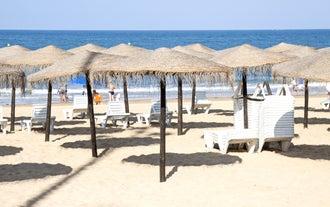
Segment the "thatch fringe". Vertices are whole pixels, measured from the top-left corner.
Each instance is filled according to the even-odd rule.
[[[50,80],[54,83],[58,83],[62,85],[63,84],[70,80],[75,79],[79,77],[85,77],[85,73],[82,72],[78,73],[66,76],[60,76],[53,79],[50,79],[46,77],[43,79],[34,80],[33,77],[33,75],[28,76],[27,80],[28,82],[28,87],[32,87],[33,88],[37,85],[44,87],[49,85],[48,84],[49,80]]]
[[[176,73],[171,72],[151,71],[128,72],[126,72],[104,71],[102,72],[92,73],[90,78],[100,82],[102,83],[106,83],[108,81],[109,77],[113,77],[117,79],[122,79],[123,76],[130,78],[132,78],[138,81],[142,78],[152,76],[158,79],[162,78],[164,75],[168,78],[171,78],[176,79],[179,77],[184,78],[191,81],[195,79],[195,80],[203,82],[207,82],[209,84],[220,83],[224,83],[228,84],[232,86],[233,84],[233,79],[231,74],[229,74],[222,72],[208,72]]]
[[[0,70],[0,87],[11,88],[9,87],[21,88],[22,95],[23,94],[25,93],[25,88],[26,78],[25,74],[22,70],[18,69],[10,68],[5,68],[1,67]]]

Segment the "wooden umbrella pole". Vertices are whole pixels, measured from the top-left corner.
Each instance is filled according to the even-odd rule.
[[[123,80],[123,90],[124,96],[125,108],[125,112],[128,113],[129,113],[129,106],[128,97],[127,84],[127,80],[125,75],[122,76]]]
[[[165,182],[166,180],[165,174],[166,158],[166,113],[166,85],[165,76],[162,76],[160,82],[160,95],[161,107],[160,130],[160,182]]]
[[[192,91],[191,106],[191,114],[195,114],[195,109],[194,111],[195,106],[195,102],[196,88],[196,81],[195,77],[193,77],[192,84]]]
[[[182,124],[183,120],[182,115],[182,104],[183,106],[182,101],[182,78],[180,75],[178,78],[178,124],[177,135],[182,135]]]
[[[243,100],[244,116],[244,128],[247,129],[248,127],[248,117],[247,100],[247,87],[246,76],[246,72],[244,68],[243,71],[242,77],[243,87],[242,85]]]
[[[305,92],[304,96],[305,100],[304,113],[304,128],[308,128],[308,114],[309,100],[309,96],[308,81],[306,78],[304,82]]]
[[[92,152],[92,156],[95,157],[99,156],[97,154],[96,133],[95,124],[93,105],[93,98],[90,81],[89,76],[89,71],[87,71],[85,75],[86,75],[86,84],[88,103],[88,116],[90,120],[90,126],[91,132],[90,130],[91,136]]]
[[[47,143],[50,139],[50,126],[51,114],[51,110],[52,94],[52,82],[50,79],[48,82],[48,91],[47,106],[47,110],[45,130],[45,140]]]
[[[16,100],[15,102],[16,94],[16,88],[15,83],[16,85],[14,78],[12,80],[12,90],[11,105],[11,122],[10,131],[14,132],[15,130],[15,104]]]

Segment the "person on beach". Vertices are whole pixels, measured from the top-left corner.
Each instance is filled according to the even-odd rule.
[[[115,95],[114,89],[115,91],[115,86],[112,82],[111,79],[108,84],[109,92],[109,101],[114,101],[114,93]]]
[[[102,95],[97,92],[96,91],[94,88],[92,95],[93,93],[93,99],[96,104],[100,104],[102,101]]]
[[[86,86],[87,85],[83,85],[83,89],[82,93],[83,97],[85,95],[87,95]]]
[[[69,98],[67,94],[67,84],[64,84],[66,85],[60,87],[57,92],[59,95],[60,101],[61,103],[65,101],[66,102],[70,101],[69,100]]]
[[[289,87],[291,90],[293,96],[295,89],[296,91],[296,86],[297,84],[295,78],[291,78],[291,81]]]

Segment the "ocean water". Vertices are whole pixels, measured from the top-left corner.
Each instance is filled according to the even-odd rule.
[[[292,44],[304,45],[319,48],[330,47],[330,30],[248,30],[194,31],[62,31],[58,30],[54,31],[24,30],[0,30],[0,47],[5,47],[8,45],[19,45],[34,50],[50,45],[54,45],[65,50],[91,43],[97,45],[107,48],[123,43],[130,43],[131,45],[150,49],[156,49],[160,47],[174,47],[182,44],[182,46],[196,43],[200,43],[215,50],[220,50],[244,44],[249,44],[263,49],[284,42]],[[151,99],[159,96],[158,81],[151,78],[140,81],[129,80],[128,87],[129,99]],[[207,90],[207,97],[229,97],[233,95],[234,88],[225,85],[217,84],[210,85],[203,82],[197,82],[197,90]],[[29,93],[25,96],[21,96],[19,91],[17,91],[17,104],[41,102],[46,102],[47,96],[47,88],[38,87],[37,89],[28,88]],[[273,81],[271,75],[266,75],[262,77],[249,77],[248,82],[248,92],[252,93],[256,85],[264,80],[270,81],[272,90],[275,91],[279,84]],[[79,79],[68,82],[68,91],[72,101],[73,96],[82,92],[83,79]],[[167,82],[167,98],[176,98],[177,94],[177,87],[175,81],[169,79]],[[321,94],[325,93],[325,83],[310,83],[310,94]],[[0,105],[10,104],[10,88],[0,89]],[[190,98],[191,88],[189,83],[185,82],[183,86],[183,94],[184,98]],[[102,85],[96,85],[97,91],[103,94],[104,100],[108,100],[107,89]],[[53,91],[53,101],[58,103],[57,86],[55,83]],[[117,82],[117,92],[122,93],[121,83]]]

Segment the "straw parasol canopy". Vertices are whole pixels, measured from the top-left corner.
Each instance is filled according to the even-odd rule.
[[[26,52],[30,51],[30,50],[24,47],[18,45],[14,45],[12,46],[0,48],[0,58],[2,58],[8,56],[15,55]]]
[[[166,125],[165,121],[166,101],[166,88],[165,77],[166,75],[179,76],[183,74],[188,75],[192,74],[195,75],[203,75],[203,77],[214,77],[216,73],[223,73],[227,74],[232,72],[229,67],[223,66],[213,62],[166,48],[160,48],[148,54],[143,54],[136,56],[132,56],[125,59],[107,64],[105,68],[93,70],[93,73],[102,77],[106,74],[111,74],[115,71],[125,73],[128,75],[136,76],[153,75],[160,79],[160,98],[161,106],[160,129],[160,181],[163,182],[166,180],[165,175],[165,147]]]
[[[210,59],[214,56],[213,53],[206,52],[202,52],[195,50],[190,49],[186,47],[181,46],[177,46],[171,49],[177,51],[178,51],[186,54],[198,57],[204,59]],[[193,78],[191,85],[192,85],[191,108],[194,108],[195,104],[196,83],[196,82],[195,78],[194,80]],[[182,135],[180,134],[182,133],[179,126],[178,131],[178,135]],[[178,83],[179,81],[181,86],[182,78],[181,80],[179,76],[178,78]],[[178,86],[178,91],[182,91],[182,87]],[[195,113],[193,109],[192,112],[193,115]],[[180,109],[179,112],[181,112]],[[181,109],[180,106],[179,108]],[[179,94],[178,95],[179,97]]]
[[[9,67],[20,68],[26,73],[30,73],[43,68],[44,67],[52,64],[59,60],[67,57],[73,54],[66,51],[51,45],[37,50],[31,51],[24,51],[25,50],[23,47],[23,52],[18,53],[20,54],[15,54],[2,58],[1,61],[2,65]],[[12,90],[12,104],[11,106],[12,116],[15,117],[15,92],[16,91]],[[19,47],[16,50],[22,51],[22,48]],[[14,130],[14,125],[12,125],[10,130]]]
[[[330,49],[328,50],[323,50],[311,55],[298,59],[279,64],[273,67],[273,76],[291,77],[304,78],[310,80],[319,81],[323,82],[324,81],[330,81]]]
[[[53,65],[33,74],[29,75],[27,79],[32,85],[39,82],[40,83],[47,81],[49,86],[48,91],[48,104],[47,111],[46,134],[46,141],[49,141],[50,115],[51,107],[52,81],[58,79],[62,81],[70,79],[75,76],[81,75],[85,75],[86,79],[86,84],[88,103],[88,114],[90,121],[91,134],[92,150],[92,156],[97,158],[96,136],[94,115],[93,102],[92,92],[90,82],[90,69],[96,67],[101,67],[105,65],[105,63],[114,61],[123,57],[94,52],[87,51],[83,51],[79,53],[57,62]]]
[[[297,49],[284,52],[282,53],[284,54],[295,57],[300,58],[310,55],[314,54],[318,51],[314,48],[308,47],[302,47]]]
[[[195,50],[190,49],[186,47],[181,46],[177,46],[172,48],[173,50],[177,51],[190,55],[205,59],[211,59],[214,55],[211,54],[213,53],[208,53],[202,52]]]
[[[311,47],[300,45],[291,44],[283,42],[282,42],[278,44],[271,47],[265,49],[265,51],[274,52],[280,53],[287,52],[300,49],[304,48],[317,49],[313,47]]]
[[[94,44],[88,43],[88,44],[74,48],[68,50],[68,52],[70,52],[74,54],[80,53],[80,52],[88,50],[88,51],[95,52],[101,52],[101,51],[106,49],[106,48],[95,45]]]
[[[25,92],[25,73],[21,69],[13,68],[7,68],[2,66],[1,68],[0,66],[0,87],[7,87],[11,86],[12,90],[11,95],[11,119],[10,117],[11,122],[10,131],[14,131],[15,129],[15,107],[16,87],[20,87],[23,95]]]
[[[25,84],[25,74],[21,69],[11,68],[0,67],[0,87],[6,87],[10,85],[16,87],[18,87],[22,89],[22,92],[24,92]]]
[[[126,44],[119,44],[119,45],[106,49],[100,52],[114,55],[127,56],[133,56],[138,55],[142,53],[146,53],[151,52],[151,50]]]
[[[29,52],[30,50],[21,46],[17,45],[13,45],[15,46],[12,46],[0,48],[0,55],[1,81],[1,85],[3,86],[7,86],[11,85],[12,89],[11,95],[11,123],[10,130],[13,131],[15,130],[15,103],[16,91],[16,87],[21,87],[22,92],[24,95],[25,91],[25,73],[22,71],[15,69],[11,69],[11,66],[4,63],[4,60],[11,57],[15,57],[15,56],[24,54]]]
[[[106,73],[120,72],[135,76],[144,75],[155,75],[159,77],[165,74],[174,75],[184,74],[188,76],[194,74],[202,75],[205,79],[214,77],[214,73],[225,73],[227,78],[227,74],[232,72],[230,68],[210,61],[180,52],[166,48],[160,48],[149,53],[144,53],[136,56],[132,56],[120,61],[112,62],[99,69],[92,70],[97,78],[97,74],[102,75]]]
[[[63,59],[72,55],[72,53],[68,52],[57,47],[52,45],[32,51],[25,52],[21,54],[9,56],[8,55],[5,59],[4,57],[2,63],[12,66],[12,67],[27,68],[43,67],[46,66],[53,64],[57,61]]]
[[[87,51],[83,51],[79,53],[71,56],[65,59],[61,60],[50,66],[40,71],[35,73],[28,76],[28,82],[33,83],[43,83],[49,80],[58,80],[62,82],[69,80],[77,76],[83,75],[88,71],[93,68],[102,67],[106,64],[113,61],[123,58],[122,56],[111,55],[102,53]]]
[[[308,81],[310,80],[319,81],[324,82],[322,81],[329,82],[330,80],[330,50],[325,49],[314,54],[297,59],[283,63],[277,65],[273,67],[273,74],[276,78],[276,76],[288,77],[303,78],[305,79],[305,98],[304,121],[304,128],[308,127]]]
[[[127,44],[119,44],[119,45],[112,47],[102,51],[102,53],[110,54],[114,55],[127,56],[134,56],[139,55],[145,53],[150,53],[151,51],[144,48],[134,46]],[[125,110],[128,114],[129,110],[128,96],[127,85],[127,79],[125,75],[122,75],[120,78],[122,79],[123,85],[123,89],[125,106]]]
[[[199,52],[207,53],[211,54],[211,53],[215,52],[215,50],[205,46],[199,43],[195,43],[197,44],[193,44],[184,46],[182,47],[193,50]]]
[[[277,53],[265,51],[249,44],[243,44],[243,45],[215,52],[215,56],[211,60],[220,64],[228,66],[234,68],[244,68],[259,67],[260,70],[262,66],[270,66],[274,64],[290,60],[290,59],[294,58],[288,55]]]

